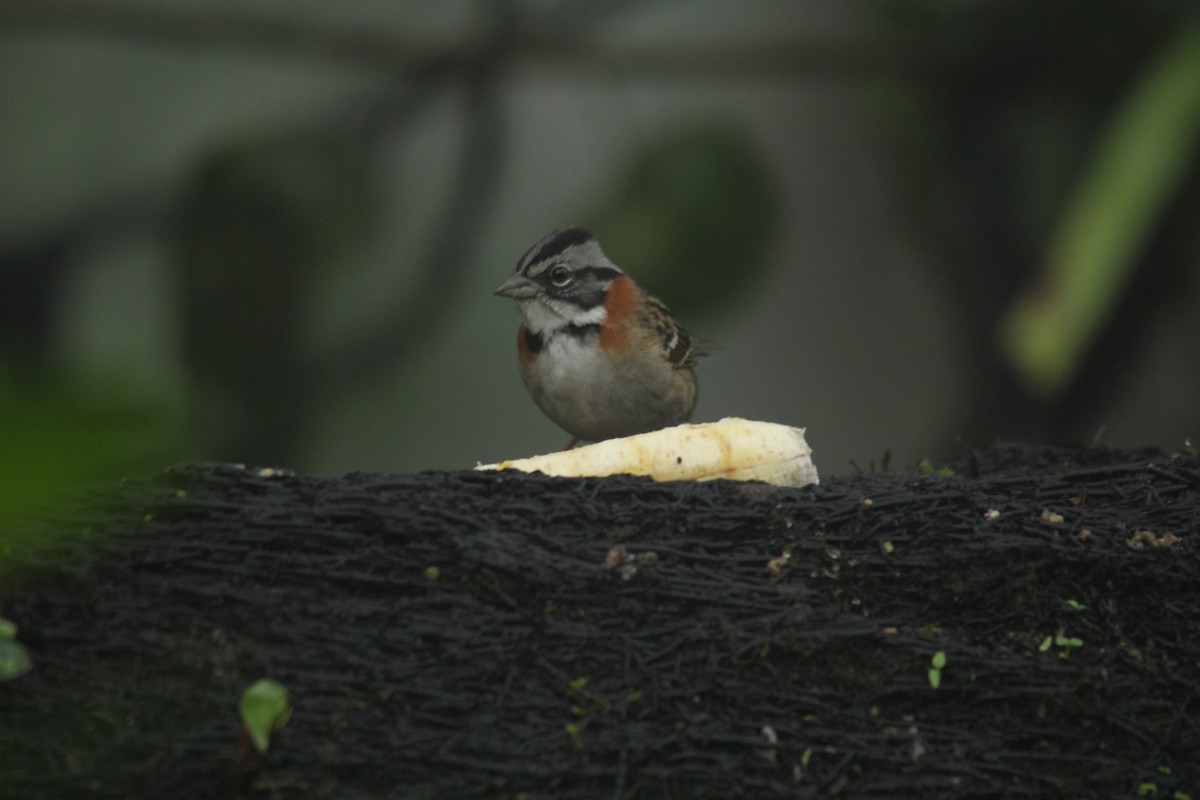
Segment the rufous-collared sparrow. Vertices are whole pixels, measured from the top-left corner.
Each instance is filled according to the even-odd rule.
[[[526,387],[545,415],[573,436],[568,449],[580,440],[597,441],[655,430],[689,420],[697,400],[697,382],[693,369],[695,362],[690,336],[675,320],[664,304],[643,290],[603,253],[593,234],[580,227],[566,227],[553,232],[531,247],[519,261],[515,271],[494,293],[516,300],[524,319],[518,331],[519,370]]]

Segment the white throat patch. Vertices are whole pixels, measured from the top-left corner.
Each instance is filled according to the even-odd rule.
[[[558,303],[541,296],[518,302],[528,330],[539,334],[548,334],[568,325],[584,326],[603,323],[607,316],[606,309],[601,305],[585,310],[568,303]]]

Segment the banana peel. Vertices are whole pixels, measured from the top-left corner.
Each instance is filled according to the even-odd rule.
[[[803,429],[772,423],[734,418],[726,418],[714,423],[686,424],[638,435],[608,440],[566,451],[478,466],[477,470],[516,470],[562,477],[599,477],[617,474],[645,475],[660,481],[721,479],[765,482],[776,486],[799,487],[820,482]]]

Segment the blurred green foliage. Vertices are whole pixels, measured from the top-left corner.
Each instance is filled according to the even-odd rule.
[[[55,544],[25,533],[19,521],[24,514],[40,512],[68,497],[71,493],[160,468],[181,455],[183,438],[182,416],[147,398],[137,395],[132,389],[102,381],[76,382],[21,379],[0,370],[0,574],[6,574],[10,557],[18,545],[27,553],[36,548],[50,548]]]
[[[1045,269],[1038,283],[1011,308],[1001,330],[1005,352],[1029,386],[1038,393],[1058,393],[1072,379],[1086,351],[1117,303],[1169,200],[1174,196],[1200,152],[1200,25],[1199,21],[1184,28],[1129,91],[1103,130],[1088,166],[1079,179],[1049,246]]]
[[[972,3],[914,0],[905,3],[879,2],[871,6],[884,43],[903,55],[900,69],[868,80],[869,106],[896,147],[913,229],[938,256],[929,260],[958,314],[959,338],[977,388],[964,438],[993,437],[998,430],[1020,438],[1072,438],[1093,433],[1105,399],[1146,353],[1135,344],[1170,301],[1184,295],[1200,243],[1189,210],[1200,205],[1200,8],[1191,0],[1059,0],[982,0]]]
[[[593,224],[611,258],[626,267],[688,319],[732,308],[765,271],[772,244],[779,228],[778,198],[769,167],[759,148],[739,129],[727,123],[701,122],[669,129],[640,148],[620,186],[595,216]]]
[[[9,620],[0,618],[0,681],[10,680],[20,676],[32,668],[32,662],[26,649],[16,640],[17,626]]]

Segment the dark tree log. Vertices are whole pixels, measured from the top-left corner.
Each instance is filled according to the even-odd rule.
[[[1200,796],[1200,457],[1124,451],[1001,448],[977,454],[949,477],[886,473],[835,479],[801,491],[729,483],[659,484],[635,477],[579,480],[471,472],[305,478],[220,466],[185,467],[64,509],[9,540],[0,614],[17,623],[36,668],[0,688],[0,773],[4,797],[327,797],[530,798],[1136,796],[1140,785]],[[274,678],[289,689],[295,714],[252,781],[234,775],[240,692],[260,676]],[[929,672],[937,652],[946,658],[935,689]]]

